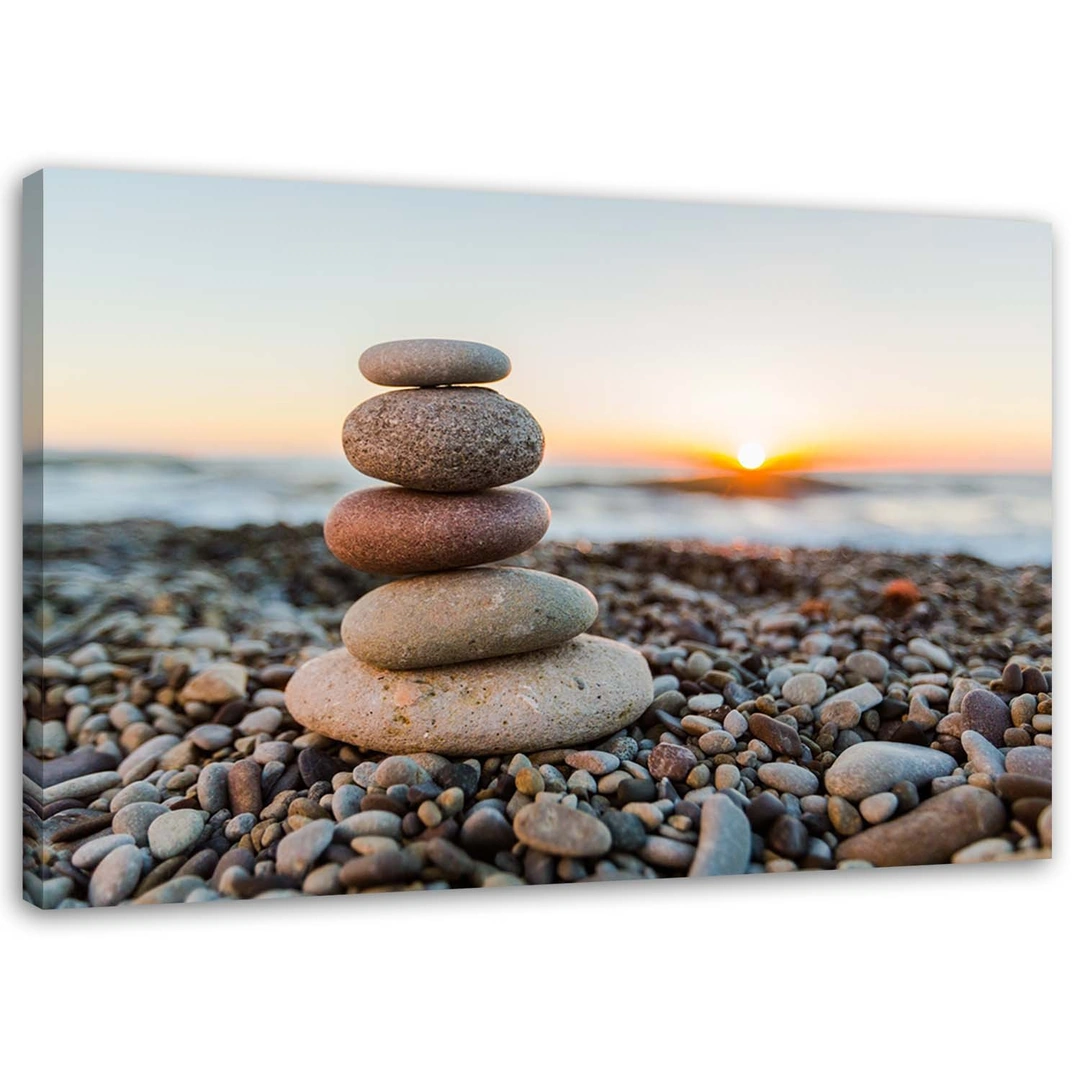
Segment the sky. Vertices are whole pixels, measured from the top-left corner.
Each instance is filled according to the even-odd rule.
[[[78,170],[46,170],[44,182],[44,442],[52,449],[146,451],[199,456],[340,455],[341,420],[359,401],[384,391],[361,378],[356,359],[369,344],[397,338],[446,337],[487,342],[510,355],[514,371],[494,388],[529,408],[546,432],[548,460],[711,467],[728,463],[746,443],[760,443],[771,466],[826,470],[1046,471],[1051,463],[1051,232],[1046,224],[1006,220]]]

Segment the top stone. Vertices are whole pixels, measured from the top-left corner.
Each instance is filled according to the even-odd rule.
[[[360,370],[366,379],[378,385],[397,387],[430,387],[446,385],[488,383],[503,379],[510,373],[511,365],[506,354],[490,346],[475,342],[444,339],[407,339],[381,343],[368,348],[359,359]]]

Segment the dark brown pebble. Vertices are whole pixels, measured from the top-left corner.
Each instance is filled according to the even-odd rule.
[[[530,848],[526,853],[523,862],[525,880],[531,885],[544,885],[554,883],[556,874],[556,859],[550,855]]]
[[[1033,831],[1037,829],[1037,821],[1041,811],[1051,804],[1051,799],[1033,796],[1026,796],[1012,801],[1010,809],[1013,816]]]
[[[448,841],[453,841],[457,838],[461,827],[455,819],[447,819],[436,826],[427,828],[420,834],[419,839],[423,840],[440,839]]]
[[[329,862],[339,865],[343,865],[352,859],[356,857],[356,853],[352,848],[345,844],[337,843],[331,843],[323,854],[323,860]]]
[[[270,794],[271,800],[283,792],[296,790],[303,786],[299,768],[297,762],[291,762],[274,784]]]
[[[43,819],[47,819],[65,810],[78,809],[82,808],[83,804],[80,800],[72,798],[67,798],[53,801],[45,806],[39,816]]]
[[[440,766],[435,777],[436,781],[445,789],[453,787],[459,787],[467,799],[473,798],[478,790],[479,778],[474,769],[467,765],[456,763],[449,763],[448,765]]]
[[[50,818],[43,828],[43,834],[46,840],[56,843],[60,843],[83,838],[101,830],[111,824],[113,815],[109,812],[86,809],[70,809],[61,812]]]
[[[917,787],[910,781],[905,780],[899,782],[891,788],[891,792],[895,795],[898,801],[897,813],[902,814],[914,809],[919,803],[919,797]]]
[[[398,800],[383,792],[370,792],[361,799],[360,806],[361,811],[375,810],[386,811],[402,816],[407,810],[407,803],[403,800]]]
[[[1006,665],[1002,672],[1001,680],[1002,688],[1006,693],[1014,694],[1018,694],[1023,691],[1024,684],[1023,673],[1019,664],[1013,662]]]
[[[205,848],[188,857],[178,870],[176,876],[184,876],[193,875],[207,880],[213,875],[219,860],[218,853],[209,848]]]
[[[212,887],[218,888],[222,874],[232,866],[241,866],[251,874],[255,864],[255,858],[253,852],[240,848],[232,848],[221,855],[211,876],[210,883]]]
[[[516,784],[515,777],[510,776],[509,773],[504,773],[498,777],[494,787],[495,795],[498,798],[507,801],[512,798],[516,791]]]
[[[523,872],[523,867],[521,861],[509,851],[499,851],[494,857],[492,861],[496,868],[504,872],[512,874],[516,876],[521,876]]]
[[[616,793],[616,800],[620,806],[632,802],[653,802],[656,797],[656,784],[651,778],[635,779],[637,778],[623,779],[618,785]]]
[[[317,802],[325,796],[333,793],[333,785],[327,780],[321,780],[309,786],[307,797],[312,800]],[[341,771],[349,771],[344,769]]]
[[[786,813],[783,802],[776,796],[770,792],[762,792],[751,800],[745,812],[753,830],[763,834],[767,832],[774,821]]]
[[[822,837],[831,830],[832,826],[826,813],[804,812],[799,816],[799,820],[803,823],[810,835],[814,837]]]
[[[342,867],[340,881],[344,888],[362,889],[389,884],[404,884],[413,880],[422,870],[422,860],[417,853],[408,848],[386,850],[352,859]]]
[[[1043,779],[1016,773],[1004,773],[996,778],[995,785],[998,795],[1009,800],[1017,800],[1029,797],[1051,799],[1052,783]]]
[[[428,860],[442,871],[448,879],[454,880],[471,875],[475,868],[475,861],[461,848],[445,839],[436,838],[428,841],[426,851]]]
[[[257,677],[263,686],[273,689],[284,690],[296,669],[292,665],[278,664],[270,664],[256,672]]]
[[[44,807],[40,802],[27,792],[23,792],[23,801],[24,807],[30,810],[39,821],[44,817]]]
[[[309,787],[321,780],[329,782],[339,772],[350,771],[338,758],[330,756],[312,748],[308,748],[301,751],[297,759],[297,763],[304,786]]]
[[[147,873],[140,883],[134,894],[136,898],[169,880],[173,877],[186,860],[186,855],[176,855],[162,862]]]
[[[875,708],[882,723],[889,721],[900,720],[908,712],[908,707],[906,703],[897,699],[885,697]]]
[[[461,829],[459,840],[462,847],[471,855],[482,858],[490,858],[495,852],[513,847],[517,840],[513,829],[502,813],[492,810],[484,810],[468,816]]]
[[[802,752],[802,744],[797,731],[787,724],[761,713],[753,713],[749,719],[749,727],[752,734],[763,742],[774,752],[798,759]]]
[[[890,741],[899,742],[922,746],[929,746],[931,739],[916,722],[908,720],[899,723],[888,737]]]
[[[426,801],[436,799],[442,790],[437,783],[430,781],[421,784],[411,785],[407,792],[407,801],[409,806],[417,807]]]
[[[1023,669],[1023,692],[1037,695],[1048,692],[1049,687],[1045,677],[1041,670],[1034,667],[1028,666]]]
[[[410,811],[404,815],[402,822],[402,832],[405,838],[409,839],[413,839],[417,837],[424,831],[425,827],[423,823],[415,811]]]
[[[228,772],[227,783],[231,811],[234,816],[244,813],[251,813],[258,816],[263,808],[263,800],[261,786],[261,766],[250,757],[236,762]]]
[[[229,702],[221,706],[214,715],[212,723],[225,726],[232,727],[241,721],[251,709],[251,704],[246,700],[242,699]]]
[[[258,873],[251,877],[237,879],[233,886],[236,896],[242,899],[250,899],[262,893],[275,889],[299,889],[302,883],[295,878],[271,872],[269,873]]]
[[[804,823],[790,814],[783,814],[774,821],[768,832],[767,847],[780,856],[795,860],[800,859],[806,854],[809,842],[809,833]]]

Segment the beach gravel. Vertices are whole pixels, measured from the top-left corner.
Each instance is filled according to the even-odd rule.
[[[676,543],[544,544],[513,558],[515,568],[563,576],[596,597],[588,648],[626,658],[625,703],[593,728],[574,727],[585,713],[588,680],[575,662],[551,662],[543,695],[524,694],[560,723],[563,735],[532,741],[520,681],[492,721],[493,743],[402,741],[376,749],[338,727],[314,730],[297,722],[313,690],[296,673],[339,663],[341,621],[355,601],[385,583],[385,578],[339,565],[325,548],[318,526],[215,530],[137,521],[118,526],[27,527],[27,559],[46,557],[43,595],[31,589],[24,602],[41,641],[24,656],[23,896],[46,908],[220,902],[393,890],[414,891],[922,864],[1026,861],[1050,857],[1052,846],[1053,675],[1050,571],[1044,567],[1001,568],[969,558]],[[399,693],[374,731],[417,718],[408,673],[383,674]],[[457,716],[474,725],[485,683],[458,674]],[[431,701],[452,706],[438,675]]]

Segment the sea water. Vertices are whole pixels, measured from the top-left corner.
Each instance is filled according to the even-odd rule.
[[[1003,565],[1050,564],[1052,549],[1051,477],[1047,475],[955,475],[899,473],[812,474],[841,487],[790,498],[728,497],[645,486],[641,482],[678,478],[672,470],[546,464],[524,483],[542,493],[553,509],[549,539],[598,542],[652,539],[700,539],[721,543],[739,541],[810,547],[846,546],[902,552],[967,553]],[[47,453],[40,474],[28,465],[28,482],[43,484],[46,523],[83,523],[145,518],[217,527],[278,523],[301,524],[323,520],[332,504],[348,491],[376,483],[356,473],[343,459],[297,458],[191,459],[165,456]]]

